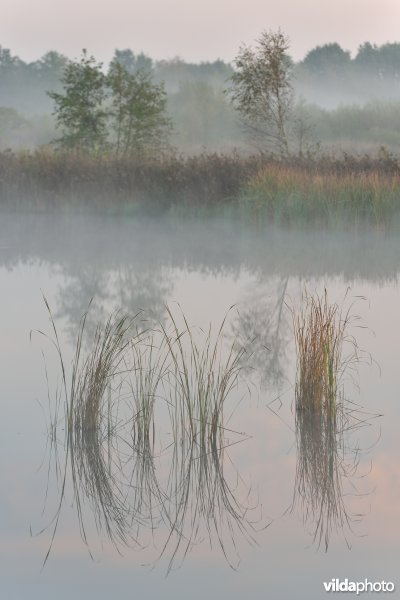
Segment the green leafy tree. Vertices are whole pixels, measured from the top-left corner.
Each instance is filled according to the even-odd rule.
[[[154,155],[166,150],[169,146],[168,138],[172,128],[171,122],[166,113],[166,95],[162,84],[155,84],[152,80],[149,72],[140,70],[132,75],[118,60],[113,60],[110,66],[107,81],[111,94],[111,106],[110,110],[111,128],[114,138],[114,147],[118,155],[149,154]]]
[[[62,137],[57,141],[61,146],[89,152],[98,152],[106,147],[107,127],[107,112],[104,106],[106,96],[105,77],[101,69],[101,64],[97,63],[92,56],[88,56],[84,49],[80,61],[67,63],[62,79],[64,94],[53,92],[48,92],[55,104],[55,115],[58,128],[62,130]]]
[[[261,149],[278,150],[280,155],[285,156],[289,155],[289,129],[294,99],[291,78],[292,61],[287,53],[289,46],[288,38],[280,31],[276,32],[264,31],[256,42],[255,49],[245,46],[241,47],[237,56],[234,61],[235,71],[231,78],[233,85],[230,90],[233,106],[239,112],[242,122],[252,138]]]

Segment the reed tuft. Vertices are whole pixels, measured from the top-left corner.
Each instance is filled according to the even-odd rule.
[[[326,290],[322,296],[304,293],[300,311],[292,310],[297,360],[297,369],[295,391],[295,415],[297,452],[296,475],[292,508],[300,504],[304,522],[313,526],[313,540],[319,547],[322,543],[327,551],[332,531],[343,532],[351,530],[353,516],[348,513],[343,491],[344,481],[354,475],[357,469],[360,453],[359,447],[352,449],[347,440],[347,433],[353,432],[368,422],[373,415],[368,415],[344,396],[344,374],[355,369],[363,354],[359,351],[355,338],[348,332],[355,318],[352,314],[352,305],[345,313],[337,303],[330,303]]]

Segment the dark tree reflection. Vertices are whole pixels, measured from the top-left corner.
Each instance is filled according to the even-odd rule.
[[[66,277],[59,291],[57,317],[67,319],[67,326],[71,339],[75,338],[81,315],[85,313],[90,302],[92,307],[87,316],[86,330],[87,338],[92,339],[98,323],[104,321],[111,310],[118,309],[124,314],[135,315],[143,311],[143,316],[148,322],[148,326],[164,321],[167,300],[171,291],[172,281],[168,278],[167,271],[160,267],[148,270],[145,266],[129,265],[120,265],[114,270],[104,269],[97,265],[83,266],[78,270],[74,271],[73,277]]]

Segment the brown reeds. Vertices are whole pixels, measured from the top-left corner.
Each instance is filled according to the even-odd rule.
[[[281,224],[311,224],[351,226],[365,224],[393,227],[393,217],[400,217],[400,169],[397,163],[389,169],[379,161],[362,163],[355,160],[338,162],[321,160],[317,162],[280,164],[271,163],[262,168],[242,192],[241,203],[245,213],[258,220],[265,220]]]
[[[237,197],[241,188],[256,172],[262,163],[260,158],[242,158],[235,154],[202,154],[191,157],[171,155],[153,159],[120,157],[105,154],[97,156],[86,155],[70,152],[60,152],[49,149],[43,149],[33,152],[21,152],[17,154],[6,152],[0,153],[0,206],[9,209],[29,208],[36,210],[81,210],[86,211],[99,210],[108,212],[119,211],[154,213],[158,214],[166,211],[173,206],[201,211],[233,202]]]
[[[355,342],[352,337],[352,353],[350,357],[345,358],[343,354],[344,343],[349,340],[347,332],[351,317],[350,313],[342,314],[338,304],[329,302],[326,290],[322,296],[317,295],[311,296],[304,292],[302,308],[299,312],[293,311],[293,324],[297,355],[296,404],[296,411],[324,411],[334,417],[337,405],[340,400],[339,393],[339,384],[346,367],[357,357]]]
[[[136,214],[159,214],[171,212],[175,214],[214,214],[229,207],[229,211],[234,213],[238,210],[247,218],[285,224],[311,223],[352,225],[365,222],[374,225],[394,226],[394,217],[399,217],[400,167],[398,159],[388,153],[381,152],[377,157],[344,155],[341,159],[325,155],[302,158],[291,157],[284,161],[265,155],[241,156],[237,154],[205,153],[190,157],[171,154],[155,159],[141,157],[127,158],[104,154],[95,156],[44,148],[31,152],[0,152],[0,207],[8,210],[63,211],[94,211]]]

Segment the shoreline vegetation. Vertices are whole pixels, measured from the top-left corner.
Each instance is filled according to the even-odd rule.
[[[330,136],[317,125],[330,122],[327,114],[310,109],[310,102],[294,84],[299,71],[289,54],[290,39],[280,29],[263,31],[251,46],[241,46],[231,66],[221,69],[222,63],[205,66],[205,81],[218,71],[219,109],[215,112],[210,94],[204,96],[198,88],[186,98],[192,116],[183,123],[184,105],[176,106],[175,118],[171,111],[171,93],[177,93],[177,80],[172,87],[168,77],[161,77],[150,58],[142,54],[137,56],[129,49],[117,50],[107,69],[83,48],[80,59],[72,60],[50,52],[41,67],[52,74],[41,91],[53,104],[54,139],[34,149],[0,150],[0,211],[72,212],[183,217],[215,216],[283,226],[374,227],[381,229],[395,229],[399,226],[400,158],[392,124],[398,117],[396,102],[390,107],[390,118],[379,104],[369,105],[367,122],[360,118],[357,107],[345,110],[341,128],[330,151],[325,149]],[[334,82],[339,59],[345,75],[352,64],[356,70],[373,56],[380,66],[376,73],[370,64],[369,73],[373,81],[387,71],[387,52],[393,59],[400,54],[400,43],[379,48],[366,44],[361,46],[355,62],[336,44],[329,44],[309,52],[300,72],[316,75],[325,63],[327,81]],[[360,139],[354,130],[354,122],[371,143],[387,144],[374,154],[345,153],[340,147],[340,140],[348,137],[357,144]],[[197,134],[188,136],[204,149],[200,153],[186,154],[178,139],[182,132],[190,133],[193,121],[198,123]],[[5,146],[4,123],[17,122],[14,107],[0,107],[0,148]],[[7,76],[1,62],[12,54],[0,49],[0,79]],[[388,78],[394,86],[392,92],[397,89],[398,74],[395,70]],[[229,113],[233,127],[221,127]],[[213,129],[213,135],[206,140],[202,135],[206,129]],[[217,142],[221,151],[211,151]],[[13,62],[22,66],[14,56]]]
[[[0,209],[8,211],[60,212],[104,212],[113,214],[207,216],[229,213],[253,222],[293,225],[311,223],[328,226],[343,223],[347,226],[365,223],[372,226],[391,227],[400,223],[400,159],[383,148],[376,156],[343,154],[342,158],[329,155],[281,158],[260,153],[246,156],[233,152],[229,154],[207,153],[186,157],[171,152],[162,156],[149,158],[137,156],[118,157],[110,153],[94,154],[41,148],[34,151],[0,152]]]

